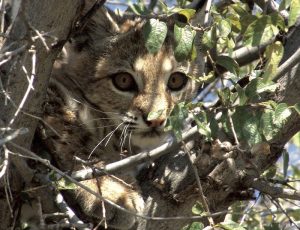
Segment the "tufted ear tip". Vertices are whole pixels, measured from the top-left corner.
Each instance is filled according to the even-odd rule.
[[[119,26],[121,18],[112,11],[108,9],[104,6],[98,0],[97,2],[89,0],[84,0],[85,3],[81,15],[77,29],[71,39],[72,45],[75,51],[79,52],[83,50],[84,48],[88,48],[88,46],[93,47],[94,43],[102,40],[110,36],[117,34],[120,30]]]

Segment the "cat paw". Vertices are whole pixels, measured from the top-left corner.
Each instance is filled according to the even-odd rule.
[[[142,214],[144,207],[144,201],[140,194],[129,186],[109,176],[105,176],[98,179],[98,183],[96,180],[87,180],[82,183],[87,186],[94,191],[98,193],[103,197],[108,200],[112,202],[116,205],[112,205],[106,202],[104,204],[104,208],[102,201],[95,196],[91,194],[83,189],[78,189],[77,194],[80,204],[84,213],[87,215],[97,219],[99,222],[105,218],[105,220],[109,227],[112,227],[116,229],[130,229],[135,223],[137,219],[136,214]],[[127,210],[127,212],[117,207],[119,206]],[[103,214],[103,208],[105,211],[105,217]]]

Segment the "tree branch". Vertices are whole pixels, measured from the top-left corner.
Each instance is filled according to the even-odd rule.
[[[273,198],[279,198],[296,200],[300,200],[300,192],[296,190],[282,188],[282,187],[275,186],[274,184],[267,182],[261,179],[255,179],[251,178],[250,180],[246,180],[248,181],[244,184],[246,185],[255,189],[256,189],[261,192],[269,195]]]

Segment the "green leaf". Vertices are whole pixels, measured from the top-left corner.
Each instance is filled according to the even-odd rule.
[[[154,120],[160,117],[164,111],[163,109],[161,110],[156,111],[152,111],[148,114],[147,118],[147,122],[148,121]]]
[[[258,143],[262,142],[262,138],[259,125],[260,125],[260,121],[261,113],[260,111],[254,111],[256,110],[251,111],[248,106],[239,106],[241,107],[237,107],[232,115],[232,118],[235,130],[238,137],[238,139],[240,139],[252,146]],[[230,132],[231,134],[231,129]]]
[[[261,120],[261,125],[262,131],[264,135],[267,140],[271,140],[280,130],[285,124],[287,120],[291,114],[291,111],[285,103],[279,103],[274,109],[268,108],[263,114]]]
[[[211,83],[215,78],[214,71],[209,72],[206,76],[204,73],[204,75],[200,77],[195,79],[197,81],[201,83]]]
[[[202,111],[198,114],[194,115],[194,119],[197,125],[199,133],[206,137],[206,140],[211,140],[211,132],[207,117],[206,113]]]
[[[297,20],[298,16],[299,18],[300,12],[300,0],[291,0],[290,6],[290,10],[288,22],[288,26],[290,27],[294,25]]]
[[[290,6],[291,0],[282,0],[280,3],[279,7],[279,11],[285,10]]]
[[[232,73],[236,75],[238,75],[239,71],[239,66],[237,62],[232,58],[228,56],[222,55],[221,55],[217,57],[216,62],[218,64],[225,68]]]
[[[199,215],[199,216],[203,214],[204,212],[205,214],[205,211],[201,203],[197,202],[196,203],[192,208],[192,213],[195,215]]]
[[[257,46],[261,44],[269,41],[275,37],[279,32],[278,26],[273,24],[271,16],[267,15],[263,15],[255,20],[255,21],[248,26],[245,32],[244,36],[244,40],[246,45],[255,46]]]
[[[298,114],[300,115],[300,103],[296,103],[293,107]]]
[[[216,225],[219,227],[221,227],[226,230],[247,230],[244,227],[240,226],[240,224],[231,220],[227,220],[227,221],[222,222]]]
[[[293,144],[297,146],[299,149],[300,145],[300,132],[296,133],[293,137],[292,140],[291,140]]]
[[[252,80],[251,80],[249,84],[246,86],[245,91],[246,95],[250,100],[251,102],[251,99],[255,99],[254,100],[258,98],[260,94],[268,92],[268,93],[273,92],[278,88],[278,86],[277,84],[272,82],[273,81],[265,82],[264,81],[264,80],[260,78],[256,78]]]
[[[200,230],[204,229],[204,225],[200,222],[193,222],[193,223],[186,226],[181,229],[183,230]]]
[[[274,117],[274,113],[273,111],[269,111],[264,113],[263,114],[261,118],[261,125],[262,131],[266,139],[267,140],[271,140],[274,135],[276,135],[276,133],[280,130],[277,130],[273,123]]]
[[[186,17],[187,21],[188,21],[195,15],[196,11],[197,10],[191,9],[182,9],[177,12],[177,13],[182,15]]]
[[[174,52],[176,60],[179,62],[183,61],[189,58],[192,53],[192,51],[194,39],[196,32],[193,30],[192,30],[190,26],[186,25],[183,27],[182,25],[176,24],[174,26],[174,32],[175,42],[176,44]]]
[[[276,75],[278,66],[282,58],[284,50],[282,43],[278,41],[274,42],[276,43],[273,43],[267,47],[265,54],[267,59],[268,60],[264,69],[265,72],[264,73],[262,77],[263,78],[265,82],[272,80],[274,77]]]
[[[244,103],[246,103],[248,99],[246,95],[245,91],[238,83],[235,87],[238,93],[239,101],[239,105],[241,106],[246,104]]]
[[[231,100],[231,92],[229,88],[225,88],[221,90],[218,90],[218,95],[223,105],[226,106],[230,105],[231,101],[230,98]]]
[[[283,174],[285,179],[287,176],[287,171],[289,164],[289,153],[285,150],[283,150]]]
[[[167,25],[163,22],[160,21],[156,19],[150,19],[145,25],[143,29],[143,33],[145,40],[145,45],[147,49],[150,53],[156,53],[161,48],[164,41],[166,37],[167,33]]]
[[[274,123],[279,125],[280,127],[281,129],[281,127],[286,121],[291,114],[291,110],[288,108],[287,104],[283,103],[279,103],[281,104],[278,104],[275,110],[274,117]]]
[[[227,37],[230,33],[231,31],[231,27],[230,23],[226,20],[222,19],[223,20],[218,21],[216,25],[216,34],[218,38],[223,37],[223,38]]]
[[[202,39],[202,44],[208,48],[213,48],[215,46],[216,42],[216,36],[215,29],[214,27],[209,30],[204,32]]]
[[[280,223],[274,222],[273,221],[270,225],[266,226],[264,226],[264,229],[267,230],[281,230],[282,229],[279,224]]]
[[[182,128],[184,121],[188,116],[188,111],[186,107],[184,102],[183,102],[176,104],[171,114],[168,118],[167,123],[165,130],[167,131],[172,130],[174,133],[177,139],[181,139],[182,135]]]
[[[263,174],[263,176],[267,178],[268,179],[274,178],[274,175],[275,177],[277,171],[277,167],[273,165],[274,166],[272,166],[266,170]]]
[[[72,190],[76,189],[77,186],[73,183],[67,179],[66,179],[62,177],[62,178],[58,180],[55,182],[57,189],[62,190]]]

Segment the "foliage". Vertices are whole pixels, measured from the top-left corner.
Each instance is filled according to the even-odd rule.
[[[270,140],[277,136],[294,110],[299,113],[300,109],[299,103],[292,106],[272,100],[279,86],[273,81],[276,76],[284,51],[284,46],[280,37],[287,33],[290,27],[294,25],[300,13],[300,1],[289,1],[281,1],[279,10],[287,10],[289,16],[287,20],[278,12],[266,13],[258,7],[254,8],[245,1],[234,1],[228,4],[215,4],[211,10],[212,24],[207,28],[202,28],[204,32],[202,39],[202,52],[208,54],[210,69],[202,76],[190,76],[195,80],[205,85],[213,85],[214,90],[204,96],[204,102],[208,101],[212,98],[217,102],[207,106],[202,102],[196,102],[192,104],[181,104],[177,105],[168,121],[167,129],[175,132],[176,137],[180,140],[182,125],[190,112],[193,116],[200,134],[208,141],[215,139],[221,133],[232,139],[236,136],[239,142],[246,149]],[[291,205],[281,200],[276,203],[272,203],[269,197],[260,196],[257,194],[255,202],[251,206],[246,202],[241,202],[232,206],[233,213],[245,210],[244,214],[237,215],[233,214],[233,219],[217,224],[218,228],[227,229],[281,229],[288,220],[287,216],[281,211],[281,204],[287,208]],[[189,22],[185,23],[177,21],[174,26],[173,30],[175,37],[175,56],[178,61],[183,61],[187,59],[191,59],[196,31],[189,21],[195,13],[176,7],[170,8],[165,4],[161,9],[166,15],[183,14]],[[274,166],[263,174],[266,179],[287,180],[292,177],[297,177],[299,171],[296,166],[289,170],[290,160],[290,154],[286,151],[283,155],[281,170]],[[252,47],[265,45],[266,47],[260,58],[244,66],[240,66],[234,56],[235,50],[241,47]],[[206,214],[198,202],[191,211],[196,215]],[[199,222],[194,222],[182,229],[203,229],[203,225]],[[155,39],[155,29],[146,38],[161,43],[160,39],[161,35]],[[299,220],[299,209],[289,212],[295,220]],[[293,139],[293,143],[299,147],[299,133]],[[164,27],[163,23],[157,23],[158,26]],[[275,210],[276,214],[272,214],[270,209]],[[261,212],[269,213],[261,216]],[[247,80],[246,84],[240,83]],[[222,114],[216,117],[217,113]]]

